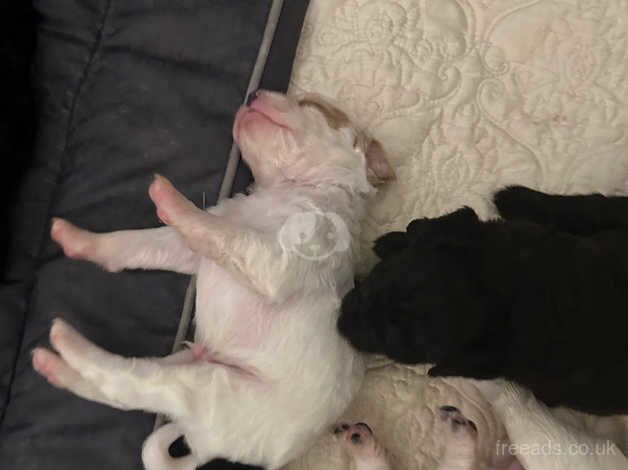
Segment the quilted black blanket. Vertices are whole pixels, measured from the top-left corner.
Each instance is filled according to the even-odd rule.
[[[2,173],[2,242],[0,298],[0,468],[9,470],[140,469],[140,445],[153,428],[155,416],[138,412],[122,412],[84,400],[48,385],[30,366],[30,350],[46,342],[52,317],[61,315],[101,346],[127,356],[166,355],[171,351],[179,323],[188,277],[163,272],[126,272],[112,275],[91,264],[66,259],[49,237],[50,218],[57,215],[96,232],[160,225],[146,191],[155,172],[168,176],[192,201],[212,205],[221,194],[242,190],[250,180],[245,168],[239,166],[230,133],[234,112],[253,88],[286,89],[308,0],[35,0],[33,9],[28,1],[5,0],[0,8],[0,55],[5,83],[0,90],[0,146],[7,168]],[[213,462],[205,468],[241,468],[235,464]]]

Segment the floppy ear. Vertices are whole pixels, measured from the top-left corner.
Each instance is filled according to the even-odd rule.
[[[381,185],[388,181],[393,180],[396,178],[395,172],[388,161],[386,152],[380,142],[374,139],[368,139],[367,143],[364,150],[367,164],[367,176],[370,183],[374,186]]]
[[[409,252],[420,252],[422,256],[431,251],[436,252],[443,256],[451,256],[458,260],[458,269],[466,271],[471,277],[476,268],[481,252],[480,247],[482,243],[481,230],[482,223],[472,209],[468,207],[464,207],[456,211],[436,219],[416,219],[407,226],[407,240]]]

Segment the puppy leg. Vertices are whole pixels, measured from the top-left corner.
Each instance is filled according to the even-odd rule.
[[[611,443],[599,440],[555,418],[546,406],[538,402],[530,392],[512,383],[497,381],[495,382],[477,382],[477,387],[493,405],[493,409],[505,426],[512,444],[519,448],[518,458],[525,469],[532,470],[542,470],[550,468],[557,470],[618,470],[628,468],[628,461],[618,448]],[[540,449],[548,449],[542,453]],[[536,453],[533,449],[539,449]]]
[[[192,275],[197,269],[199,257],[189,248],[176,230],[170,227],[164,227],[153,229],[122,231],[98,234],[81,229],[62,219],[53,219],[51,231],[51,236],[62,248],[67,257],[94,262],[110,272],[116,272],[126,269],[157,269],[173,271]]]
[[[195,368],[209,367],[202,364],[194,364],[194,354],[190,351],[184,351],[163,359],[148,359],[124,358],[105,351],[91,343],[63,321],[56,319],[50,333],[50,340],[57,354],[40,347],[33,352],[33,367],[54,386],[66,389],[83,398],[121,409],[139,409],[176,416],[186,413],[185,395],[186,391],[185,375],[193,374]]]
[[[289,263],[287,257],[291,255],[282,250],[275,234],[262,234],[244,227],[235,226],[223,217],[211,214],[196,207],[179,192],[174,187],[166,178],[157,175],[149,190],[150,196],[156,206],[158,215],[163,222],[176,228],[193,251],[214,261],[264,296],[272,300],[286,297],[296,286],[291,286],[289,282],[277,283],[275,279],[302,279],[299,275],[290,276],[285,273],[290,265],[292,270],[301,259],[294,259]]]
[[[447,424],[447,440],[445,450],[438,468],[438,470],[477,470],[477,430],[475,424],[465,418],[457,408],[449,406],[444,406],[439,409],[441,419]]]
[[[553,225],[561,230],[576,234],[586,235],[609,229],[628,228],[628,197],[605,197],[600,194],[567,196],[557,195],[550,195],[524,187],[510,187],[498,192],[494,197],[494,201],[502,217],[508,220],[526,220],[545,225]]]
[[[340,438],[343,445],[352,457],[355,463],[356,470],[390,470],[390,465],[388,459],[387,452],[379,443],[376,439],[370,427],[364,423],[358,423],[353,425],[343,424],[336,427],[334,434]]]

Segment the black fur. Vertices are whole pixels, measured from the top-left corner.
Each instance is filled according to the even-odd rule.
[[[414,220],[405,233],[391,233],[376,241],[375,251],[382,259],[369,276],[345,297],[338,327],[356,348],[367,352],[384,354],[402,363],[428,363],[436,365],[429,371],[431,376],[461,376],[482,379],[503,377],[527,386],[543,401],[550,405],[562,405],[598,414],[628,414],[628,197],[578,196],[551,196],[521,187],[513,187],[497,193],[495,202],[504,220],[482,223],[471,209],[465,208],[440,218]]]

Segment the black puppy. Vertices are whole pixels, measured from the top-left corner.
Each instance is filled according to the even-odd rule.
[[[461,376],[480,379],[503,377],[528,387],[543,401],[552,406],[562,405],[597,414],[628,414],[628,197],[578,196],[551,196],[521,187],[515,187],[497,193],[494,201],[504,221],[481,222],[470,208],[464,208],[440,218],[414,220],[406,231],[390,233],[376,241],[375,250],[381,261],[367,278],[345,297],[338,327],[357,349],[383,354],[402,363],[428,363],[436,365],[429,371],[431,376]]]

